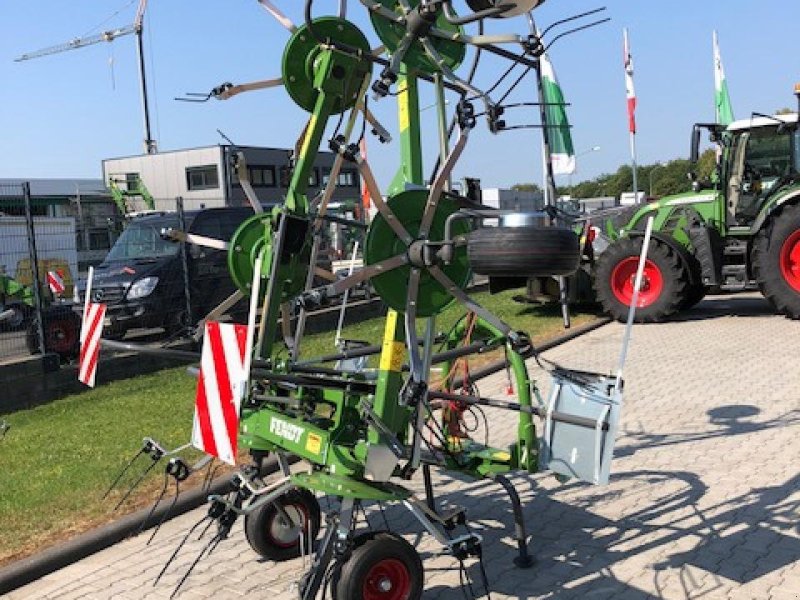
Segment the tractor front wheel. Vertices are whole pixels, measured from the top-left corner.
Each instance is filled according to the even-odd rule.
[[[255,552],[265,558],[278,562],[299,557],[304,550],[307,555],[312,552],[311,546],[319,533],[320,525],[320,508],[316,497],[306,489],[296,489],[288,492],[274,502],[263,505],[254,511],[246,515],[244,526],[247,541]],[[280,503],[285,515],[277,509],[276,503]],[[291,521],[287,520],[286,515]]]
[[[760,231],[756,238],[753,251],[754,276],[763,294],[773,305],[778,312],[792,319],[800,319],[800,205],[792,205],[784,208]]]
[[[355,541],[356,546],[349,557],[334,577],[335,584],[334,595],[335,600],[417,600],[421,599],[424,580],[424,569],[420,558],[414,547],[401,537],[389,532],[361,535]]]
[[[686,295],[688,283],[686,271],[675,252],[667,245],[657,240],[651,240],[645,263],[641,287],[639,293],[635,318],[635,322],[660,322],[679,311]],[[597,296],[605,311],[618,321],[625,321],[633,298],[635,277],[643,242],[642,238],[623,238],[610,245],[598,258],[595,265],[594,286]]]

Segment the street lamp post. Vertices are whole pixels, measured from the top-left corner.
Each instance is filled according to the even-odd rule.
[[[595,145],[595,146],[575,154],[575,159],[576,159],[587,154],[601,150],[601,148],[599,145]],[[572,185],[572,176],[571,172],[568,176],[568,185],[571,189]]]

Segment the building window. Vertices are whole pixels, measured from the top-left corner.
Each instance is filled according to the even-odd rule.
[[[322,185],[323,187],[327,186],[328,182],[330,179],[330,169],[328,168],[323,168],[321,169],[322,179]]]
[[[124,181],[125,183],[125,190],[130,191],[136,190],[139,186],[140,178],[139,173],[126,173]]]
[[[251,184],[255,187],[275,187],[276,183],[275,174],[275,168],[272,166],[248,166],[249,176]]]
[[[280,173],[280,186],[283,188],[288,188],[290,184],[292,176],[292,168],[288,166],[281,166],[279,171]]]
[[[337,184],[342,187],[358,187],[358,179],[357,175],[355,171],[345,170],[340,172],[338,177]]]
[[[319,173],[318,169],[314,168],[311,172],[309,176],[309,187],[314,187],[314,188],[319,186]]]
[[[197,190],[218,189],[219,185],[218,174],[216,165],[210,165],[198,167],[186,167],[187,189],[191,191]]]

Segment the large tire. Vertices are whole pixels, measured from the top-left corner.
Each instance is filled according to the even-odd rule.
[[[301,523],[295,525],[287,524],[275,507],[275,503],[268,503],[246,515],[244,526],[246,538],[252,549],[262,557],[278,562],[300,557],[303,548],[300,537],[301,531],[297,530],[297,525],[301,526],[303,539],[308,541],[310,528],[310,539],[313,544],[319,532],[321,519],[319,505],[314,495],[307,490],[295,489],[286,493],[274,502],[280,502],[287,514],[294,520],[299,518]],[[310,554],[312,549],[305,547],[305,553]]]
[[[580,248],[578,236],[572,230],[554,227],[485,227],[470,233],[467,246],[468,258],[472,269],[475,273],[497,277],[532,277],[556,275],[567,275],[577,270],[580,259]]]
[[[688,276],[678,256],[669,246],[657,240],[652,240],[645,265],[643,283],[634,320],[640,323],[662,321],[680,310],[688,287]],[[634,288],[634,279],[643,242],[642,237],[632,238],[625,237],[613,242],[598,258],[595,265],[594,286],[598,299],[607,313],[617,320],[623,322],[627,319]]]
[[[792,205],[784,208],[771,219],[756,237],[753,252],[753,274],[763,294],[773,305],[778,312],[792,319],[800,319],[800,205]]]
[[[705,286],[701,283],[687,283],[682,300],[679,307],[679,311],[687,310],[693,307],[701,301],[705,297],[707,290]]]
[[[356,546],[349,557],[334,576],[334,600],[419,600],[422,596],[424,580],[424,569],[420,558],[414,547],[398,535],[387,532],[361,535],[355,541]]]
[[[79,316],[70,309],[52,308],[47,310],[44,319],[45,352],[50,353],[55,353],[59,355],[62,361],[68,361],[78,356],[80,340],[79,339],[81,322]],[[26,335],[26,344],[30,353],[35,354],[40,353],[38,333],[38,322],[35,318],[29,326]]]

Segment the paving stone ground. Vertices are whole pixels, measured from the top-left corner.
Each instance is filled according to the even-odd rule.
[[[471,526],[485,537],[484,563],[493,599],[713,599],[800,600],[800,371],[797,358],[800,324],[771,314],[767,303],[753,294],[707,299],[683,319],[665,324],[635,326],[626,371],[625,405],[611,483],[604,487],[558,482],[550,474],[516,475],[512,478],[522,498],[536,566],[523,571],[512,564],[516,549],[510,534],[511,514],[506,496],[496,484],[485,481],[474,482],[439,472],[434,480],[441,501],[466,507]],[[190,540],[168,572],[155,587],[154,579],[189,527],[204,515],[202,508],[171,521],[147,547],[147,534],[128,540],[10,593],[8,599],[166,599],[204,543]],[[256,560],[238,523],[231,538],[222,543],[211,557],[200,562],[177,596],[182,599],[297,598],[291,584],[304,569],[301,560],[280,564]],[[425,599],[462,599],[457,561],[439,554],[437,546],[400,506],[386,509],[387,523],[417,546],[426,568]],[[608,372],[616,364],[623,327],[613,323],[545,353],[547,358],[567,366]],[[503,447],[514,437],[516,414],[491,409],[491,444]],[[506,377],[502,373],[480,383],[481,394],[505,397]],[[549,385],[547,376],[531,365],[544,394]],[[466,568],[473,581],[480,581],[478,565],[471,559]],[[378,512],[369,513],[374,527],[384,522]]]

